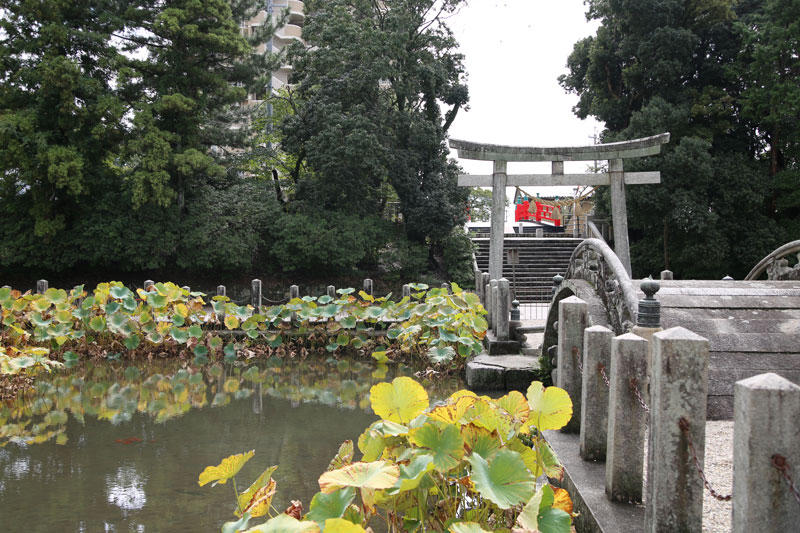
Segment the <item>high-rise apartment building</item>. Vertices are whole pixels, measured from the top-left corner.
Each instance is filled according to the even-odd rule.
[[[288,9],[288,16],[284,25],[277,29],[272,39],[260,45],[257,49],[259,53],[278,52],[294,41],[302,41],[302,28],[305,19],[304,8],[304,2],[297,0],[265,0],[266,8],[244,24],[242,30],[246,35],[253,31],[252,28],[262,26],[268,23],[270,19],[278,21]],[[284,64],[276,71],[272,72],[271,83],[270,87],[265,88],[265,93],[277,90],[288,84],[291,68],[289,64]],[[251,95],[249,103],[254,103],[258,101],[256,95]]]

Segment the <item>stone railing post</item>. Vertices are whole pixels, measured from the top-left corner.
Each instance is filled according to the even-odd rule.
[[[562,431],[570,433],[578,433],[580,428],[581,398],[582,379],[581,375],[582,355],[584,344],[584,331],[587,327],[588,317],[588,304],[583,300],[575,296],[560,300],[558,310],[558,327],[557,386],[565,390],[572,400],[574,415]]]
[[[498,280],[491,279],[487,287],[487,304],[486,308],[487,312],[487,319],[490,330],[496,335],[495,326],[495,301],[496,303],[495,292],[494,290],[497,286]]]
[[[404,298],[408,297],[409,299],[411,296],[411,289],[409,284],[404,284],[402,287],[402,297]]]
[[[483,300],[482,297],[482,272],[475,267],[474,269],[475,287],[475,292],[479,297],[482,303]]]
[[[489,296],[486,287],[490,282],[490,277],[488,273],[484,272],[481,276],[482,287],[481,298],[482,298],[481,302],[484,308],[488,310],[488,300]]]
[[[451,287],[449,283],[445,282],[446,283],[442,283],[441,288],[446,290],[448,294],[451,294]]]
[[[47,291],[48,287],[48,281],[44,279],[41,279],[37,281],[36,286],[36,290],[37,294],[43,294]]]
[[[224,285],[221,285],[217,286],[217,296],[226,296],[226,288]]]
[[[697,471],[687,435],[690,436],[699,464],[703,465],[707,402],[709,355],[709,340],[679,326],[654,334],[652,350],[653,359],[649,427],[647,484],[645,502],[645,532],[701,531],[704,483]]]
[[[187,285],[188,286],[182,286],[181,289],[189,293],[191,292],[191,287]]]
[[[663,280],[672,280],[674,279],[674,275],[672,271],[669,270],[665,270],[660,273],[660,279]]]
[[[510,332],[509,319],[510,321],[510,282],[505,278],[501,278],[498,282],[497,300],[495,302],[495,311],[496,336],[498,341],[505,341],[509,340]]]
[[[773,457],[781,456],[788,465],[796,487],[800,477],[800,387],[775,373],[766,373],[736,382],[734,397],[734,464],[732,524],[734,533],[742,533],[755,531],[772,532],[785,532],[797,530],[800,520],[800,505],[792,495],[785,480],[773,464]]]
[[[331,285],[327,286],[326,291],[327,296],[333,299],[336,299],[336,290],[335,286]]]
[[[584,370],[582,375],[580,425],[580,455],[584,460],[593,461],[604,461],[606,456],[608,428],[609,390],[603,379],[603,371],[607,376],[610,372],[610,357],[613,333],[610,329],[599,325],[586,328],[584,332]]]
[[[299,286],[295,285],[291,285],[289,291],[289,301],[299,298]],[[292,311],[290,318],[290,324],[295,324],[297,320],[297,313]]]
[[[638,398],[643,398],[647,377],[647,356],[648,344],[646,340],[632,333],[628,333],[614,338],[612,342],[610,372],[610,390],[609,394],[605,489],[607,497],[612,501],[637,503],[642,502],[645,430],[647,422],[647,413]]]
[[[149,291],[150,287],[154,286],[154,281],[152,280],[145,280],[143,286],[143,287],[145,291]]]
[[[535,232],[536,239],[537,238],[542,238],[544,237],[544,233],[542,228],[537,228]]]
[[[256,313],[258,313],[261,307],[262,303],[262,281],[259,279],[253,279],[251,282],[251,304],[254,308]]]
[[[364,280],[363,285],[363,291],[367,294],[371,296],[373,296],[373,280],[368,278]]]

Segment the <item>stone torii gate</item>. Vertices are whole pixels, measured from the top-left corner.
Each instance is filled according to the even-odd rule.
[[[502,275],[506,190],[506,186],[586,186],[611,185],[612,220],[615,250],[630,276],[631,272],[625,192],[625,185],[652,184],[660,183],[660,172],[623,172],[623,160],[660,154],[662,145],[669,141],[670,133],[664,133],[659,135],[627,141],[578,147],[518,147],[476,143],[454,139],[450,140],[450,147],[457,150],[459,158],[494,162],[493,175],[459,175],[458,185],[466,187],[492,187],[492,204],[489,273],[490,279],[501,279]],[[552,165],[551,174],[507,175],[507,162],[538,162],[549,161]],[[608,173],[564,174],[564,161],[591,161],[608,160]]]

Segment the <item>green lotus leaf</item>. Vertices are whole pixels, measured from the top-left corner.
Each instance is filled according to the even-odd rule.
[[[442,341],[450,343],[454,343],[460,341],[457,335],[449,331],[439,328],[439,337],[440,341]]]
[[[350,342],[350,336],[346,334],[343,333],[338,335],[336,339],[336,343],[340,346],[347,346]]]
[[[188,332],[188,328],[184,328],[172,327],[170,330],[170,336],[179,344],[185,344],[188,340],[189,336]]]
[[[114,286],[109,289],[109,294],[114,298],[122,300],[133,297],[133,293],[125,286]]]
[[[185,322],[185,318],[183,315],[179,314],[174,314],[172,317],[172,321],[174,326],[179,327],[184,326]]]
[[[422,291],[426,290],[430,287],[426,284],[422,283],[411,283],[409,285],[412,290],[415,290]]]
[[[441,472],[445,472],[457,466],[464,455],[464,441],[457,425],[434,422],[428,422],[411,432],[410,441],[417,446],[430,450],[433,455],[434,467]]]
[[[417,455],[408,465],[400,465],[400,476],[396,485],[389,491],[390,495],[415,489],[420,485],[424,475],[434,469],[434,457],[428,454]]]
[[[305,518],[316,521],[322,527],[326,519],[335,518],[341,518],[355,497],[355,488],[351,487],[345,487],[327,494],[322,492],[318,493],[312,498],[309,511]]]
[[[194,324],[188,328],[188,333],[190,337],[194,338],[198,338],[202,337],[202,330],[201,326],[197,324]]]
[[[334,342],[327,345],[326,346],[326,350],[330,352],[335,352],[340,346],[340,345]]]
[[[210,353],[209,352],[208,348],[204,345],[203,344],[199,344],[194,347],[193,353],[197,356],[206,356]]]
[[[451,533],[490,533],[490,532],[482,528],[479,523],[473,522],[467,522],[463,521],[451,524],[448,530]]]
[[[357,319],[353,316],[347,316],[340,320],[339,323],[342,327],[348,329],[352,329],[356,327],[357,323]]]
[[[340,295],[347,295],[351,294],[355,292],[355,288],[346,288],[342,289],[337,289],[336,293]]]
[[[128,350],[135,350],[139,345],[141,341],[140,337],[137,335],[132,335],[123,340],[123,343]]]
[[[45,291],[44,296],[50,304],[58,304],[63,303],[67,301],[68,296],[66,291],[62,289],[49,288]]]
[[[477,491],[484,497],[498,505],[502,509],[508,509],[514,506],[528,501],[534,493],[535,487],[535,480],[526,467],[522,458],[519,453],[504,449],[496,452],[489,462],[479,455],[473,453],[467,460],[472,467],[471,478]]]
[[[446,363],[451,361],[455,356],[455,350],[450,346],[439,346],[430,348],[427,354],[430,360],[434,363]]]
[[[100,332],[106,330],[106,321],[104,317],[100,316],[93,316],[89,322],[89,326],[93,331]]]
[[[403,331],[401,328],[392,328],[387,331],[387,337],[390,339],[394,339],[398,338]]]
[[[327,318],[331,318],[338,314],[340,310],[340,306],[336,304],[332,303],[318,309],[320,317]]]
[[[286,514],[279,514],[265,523],[243,531],[239,530],[233,530],[243,533],[314,533],[319,532],[319,527],[317,523],[312,521],[300,521]]]
[[[196,366],[203,366],[207,364],[208,364],[209,360],[205,355],[196,355],[193,360],[193,364]]]
[[[31,313],[30,318],[31,323],[38,327],[47,327],[52,323],[52,319],[47,319],[45,320],[39,312]]]
[[[147,295],[147,302],[151,307],[156,309],[160,309],[166,306],[168,302],[168,298],[165,296],[156,292],[148,292]]]
[[[278,335],[267,344],[272,348],[276,348],[280,346],[283,342],[283,338],[279,335]]]

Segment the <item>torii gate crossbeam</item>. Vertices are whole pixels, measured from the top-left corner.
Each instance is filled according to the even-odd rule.
[[[449,146],[457,150],[459,158],[494,162],[493,175],[460,175],[458,185],[472,187],[492,187],[492,205],[489,274],[491,279],[500,279],[502,275],[506,186],[547,186],[606,185],[611,187],[612,221],[614,232],[615,251],[630,275],[631,271],[627,224],[627,213],[625,195],[625,185],[651,184],[660,183],[660,172],[624,172],[622,160],[659,154],[663,144],[669,142],[670,134],[664,133],[659,135],[627,141],[577,147],[520,147],[484,144],[452,139]],[[564,174],[564,161],[590,161],[608,160],[608,173],[588,174]],[[550,161],[552,165],[551,174],[507,175],[507,162],[537,162]]]

